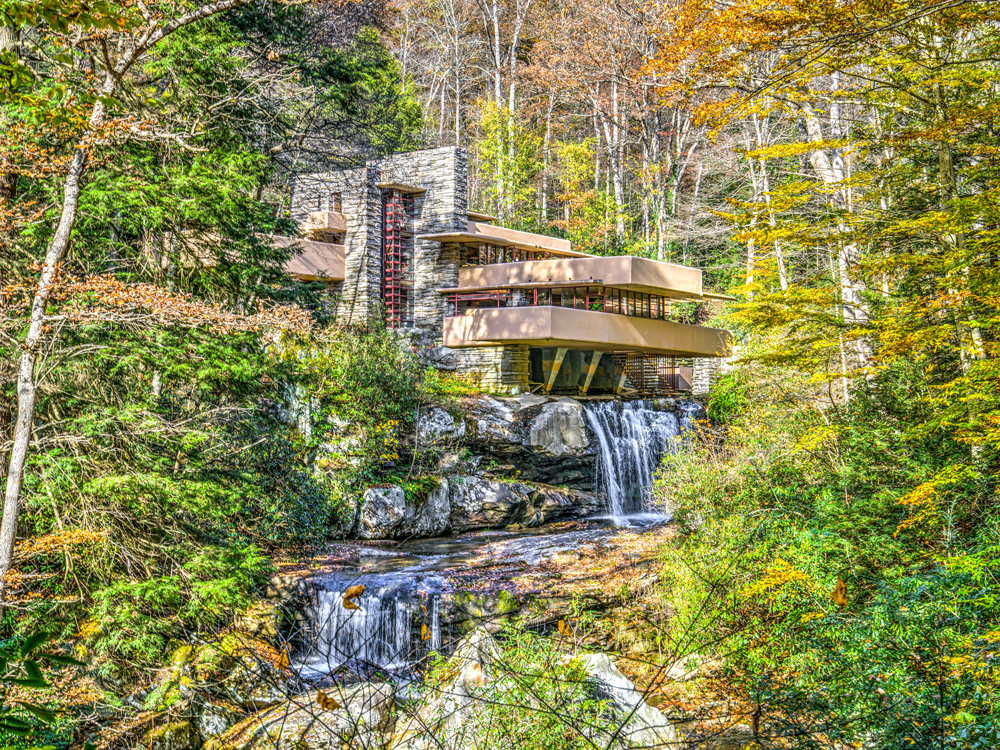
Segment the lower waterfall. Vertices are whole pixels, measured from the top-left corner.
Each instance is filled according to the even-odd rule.
[[[428,651],[441,649],[440,597],[441,579],[435,576],[417,576],[402,574],[382,575],[333,575],[315,579],[311,606],[309,643],[296,660],[297,670],[303,678],[310,679],[327,675],[341,668],[365,674],[378,670],[403,671]],[[356,599],[357,609],[344,607],[344,595],[348,588],[356,583],[364,583],[365,591]]]
[[[679,445],[681,432],[692,424],[692,414],[700,410],[701,406],[695,402],[681,402],[681,411],[676,413],[658,408],[656,401],[605,401],[584,403],[588,424],[597,441],[597,481],[606,499],[608,513],[617,525],[628,525],[628,517],[657,512],[650,505],[651,490],[654,476],[664,454],[675,451]]]

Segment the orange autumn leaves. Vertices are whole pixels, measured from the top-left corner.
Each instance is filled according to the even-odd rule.
[[[293,304],[259,309],[255,314],[243,315],[228,311],[217,305],[198,300],[193,297],[151,284],[127,284],[109,275],[91,275],[81,278],[60,274],[52,298],[53,302],[62,302],[58,319],[78,323],[130,322],[152,325],[206,326],[214,332],[240,332],[276,329],[306,333],[314,328],[309,312]],[[0,328],[22,326],[25,319],[34,286],[28,282],[0,287]]]

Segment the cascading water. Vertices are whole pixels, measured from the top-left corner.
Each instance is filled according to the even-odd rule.
[[[606,499],[608,513],[617,525],[628,525],[628,517],[651,514],[652,510],[649,503],[653,477],[665,453],[675,451],[680,443],[682,431],[692,424],[692,415],[702,408],[696,402],[681,402],[681,411],[676,413],[658,408],[656,402],[640,401],[603,401],[585,403],[585,411],[589,426],[597,439],[597,479]]]
[[[314,579],[314,597],[310,621],[313,630],[310,647],[296,660],[299,673],[306,679],[321,677],[345,666],[354,671],[365,673],[375,670],[405,671],[424,651],[441,649],[441,632],[439,603],[442,580],[438,577],[398,574],[353,576],[345,574]],[[349,587],[359,583],[366,587],[361,596],[353,600],[358,605],[357,609],[344,607],[344,595]]]

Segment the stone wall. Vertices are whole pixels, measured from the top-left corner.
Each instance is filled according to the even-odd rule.
[[[733,346],[731,355],[727,357],[709,358],[699,358],[693,360],[692,369],[693,373],[692,392],[695,396],[708,394],[720,377],[733,369],[732,364],[738,356],[739,347]]]
[[[293,185],[292,218],[301,223],[310,212],[328,209],[330,193],[341,192],[343,213],[347,222],[345,280],[342,285],[337,317],[344,323],[356,323],[378,314],[381,304],[382,253],[381,248],[382,222],[380,183],[394,182],[422,188],[426,191],[414,196],[414,231],[415,235],[467,231],[467,153],[462,149],[447,147],[400,154],[370,161],[362,168],[303,176]],[[440,343],[446,302],[438,288],[457,286],[462,246],[415,239],[414,248],[414,321],[426,344]]]
[[[377,181],[377,170],[367,167],[328,173],[304,175],[295,181],[291,203],[291,218],[301,224],[311,212],[328,209],[330,195],[335,192],[341,193],[342,210],[347,226],[345,237],[345,280],[338,285],[340,296],[336,310],[338,320],[345,323],[359,323],[377,314],[381,300],[381,211],[379,190],[373,186]]]
[[[485,391],[497,393],[510,393],[516,388],[523,393],[529,389],[530,370],[529,349],[528,345],[514,345],[512,346],[491,346],[471,347],[455,350],[455,369],[458,374],[479,376],[480,386]]]

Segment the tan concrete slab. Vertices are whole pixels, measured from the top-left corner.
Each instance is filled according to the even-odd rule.
[[[320,211],[310,213],[305,221],[302,225],[302,231],[306,233],[315,232],[325,232],[342,233],[346,232],[347,228],[346,220],[342,213],[331,211]]]
[[[345,246],[336,244],[272,235],[268,237],[274,245],[284,248],[296,243],[300,248],[300,252],[283,265],[283,270],[291,276],[304,280],[339,281],[345,279]]]
[[[516,230],[488,223],[475,221],[470,218],[468,225],[468,233],[488,237],[493,241],[497,239],[501,240],[500,244],[504,244],[504,240],[515,243],[521,243],[541,247],[554,251],[567,252],[572,250],[572,243],[568,240]]]
[[[559,283],[577,280],[581,284],[598,284],[654,294],[670,293],[695,298],[702,296],[702,274],[698,269],[631,256],[571,258],[463,267],[459,269],[458,288],[488,288],[514,284]]]
[[[540,307],[490,308],[474,309],[461,316],[445,317],[444,322],[444,346],[457,347],[493,344],[525,344],[537,346],[604,351],[640,351],[670,355],[706,357],[727,355],[731,347],[731,334],[726,330],[579,309]]]
[[[484,230],[475,232],[455,232],[437,233],[417,235],[417,239],[435,241],[445,243],[454,243],[472,245],[486,243],[504,247],[512,247],[533,252],[546,252],[562,256],[578,258],[588,258],[593,256],[566,249],[561,245],[555,246],[554,242],[564,242],[553,238],[517,232],[522,235],[528,235],[531,240],[527,241],[515,238],[509,235],[501,236]],[[497,228],[485,223],[479,226],[492,230]],[[512,232],[515,230],[505,230],[505,232]]]

